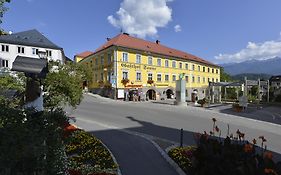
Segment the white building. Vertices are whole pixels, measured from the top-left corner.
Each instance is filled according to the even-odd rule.
[[[52,60],[57,61],[64,63],[66,59],[62,48],[58,46],[46,38],[46,37],[36,30],[29,30],[27,31],[5,35],[0,36],[0,69],[3,68],[7,68],[11,69],[14,61],[17,56],[31,57],[32,58],[38,59],[38,51],[44,49],[42,50],[46,50],[47,54],[48,61]]]

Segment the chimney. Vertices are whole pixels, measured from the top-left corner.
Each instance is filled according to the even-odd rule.
[[[156,44],[160,44],[160,41],[158,40],[156,40]]]
[[[123,34],[129,36],[129,33],[124,32]]]
[[[10,35],[14,32],[11,31],[9,31],[8,34]]]
[[[106,40],[109,41],[112,39],[108,37],[107,36]]]

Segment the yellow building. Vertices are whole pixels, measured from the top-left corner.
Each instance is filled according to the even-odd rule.
[[[92,54],[82,60],[81,63],[86,64],[92,68],[94,73],[93,81],[94,82],[88,85],[88,89],[94,93],[96,93],[113,98],[124,98],[124,95],[128,95],[132,98],[134,96],[139,96],[139,99],[160,99],[173,98],[175,93],[175,82],[179,77],[180,74],[184,75],[186,82],[186,92],[187,100],[191,100],[195,93],[200,99],[205,97],[209,82],[220,82],[220,70],[218,66],[198,57],[175,49],[169,48],[163,45],[158,41],[152,42],[133,37],[125,33],[118,35],[112,39],[108,38],[106,43],[99,48]],[[123,80],[126,79],[127,83]]]
[[[94,53],[90,51],[86,51],[75,55],[74,57],[74,61],[75,63],[79,62],[90,55]]]

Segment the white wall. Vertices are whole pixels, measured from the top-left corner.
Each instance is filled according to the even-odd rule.
[[[15,59],[18,55],[28,57],[35,58],[39,59],[38,55],[32,53],[32,48],[39,49],[39,50],[42,49],[49,50],[52,52],[52,56],[48,58],[49,62],[51,60],[63,62],[63,55],[61,50],[52,49],[46,48],[35,47],[29,46],[16,45],[12,44],[0,43],[0,60],[8,60],[8,67],[12,69],[12,65]],[[9,52],[2,52],[2,45],[9,45]],[[24,54],[22,54],[18,53],[18,46],[23,47],[24,47]],[[0,67],[2,67],[2,61],[0,61]]]

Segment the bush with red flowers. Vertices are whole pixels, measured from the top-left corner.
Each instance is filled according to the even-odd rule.
[[[195,138],[197,144],[196,147],[187,147],[177,148],[171,149],[168,153],[171,158],[188,174],[193,175],[264,175],[276,175],[281,174],[281,162],[277,163],[273,161],[273,156],[272,152],[266,150],[265,144],[266,140],[263,136],[258,137],[261,139],[261,147],[256,146],[257,141],[253,138],[253,143],[250,143],[244,139],[245,134],[238,130],[236,131],[237,137],[227,136],[224,140],[220,136],[216,137],[214,133],[219,131],[215,125],[215,121],[213,119],[215,132],[210,132],[213,134],[209,135],[205,131],[204,134],[195,134],[194,138]]]

